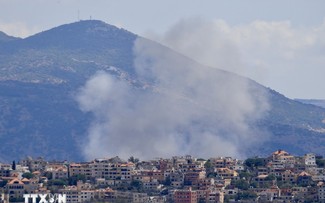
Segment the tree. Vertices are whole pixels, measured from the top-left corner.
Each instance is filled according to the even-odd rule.
[[[325,167],[325,161],[322,156],[316,156],[316,163],[318,167],[323,168]]]
[[[133,180],[130,185],[131,185],[132,189],[134,189],[138,191],[139,192],[143,191],[143,183],[141,181],[137,180]]]
[[[53,178],[53,174],[51,172],[47,171],[44,173],[44,177],[45,177],[49,180],[51,180]]]
[[[244,163],[247,167],[252,168],[260,166],[264,166],[264,160],[265,159],[256,157],[254,158],[250,158],[246,159]]]
[[[160,193],[160,195],[165,196],[163,195],[168,195],[169,193],[168,189],[166,188],[164,188]]]
[[[48,182],[48,186],[61,186],[68,185],[68,181],[65,179],[54,179],[49,181]]]
[[[132,156],[127,160],[130,162],[134,163],[138,163],[139,161],[139,159]]]
[[[3,180],[1,181],[0,182],[0,188],[5,186],[6,185],[8,181],[7,180]]]
[[[248,190],[250,185],[246,180],[241,179],[236,181],[232,184],[235,186],[235,187],[241,190]]]
[[[277,179],[275,175],[271,174],[272,175],[268,175],[265,179],[267,181],[272,181]]]
[[[170,186],[171,184],[171,180],[169,175],[168,177],[166,177],[165,181],[162,183],[166,186]]]
[[[82,174],[75,174],[77,175],[70,176],[68,179],[69,186],[70,185],[77,185],[77,182],[81,180],[81,181],[85,182],[86,180],[86,176]]]
[[[206,203],[206,199],[204,198],[199,198],[198,203]]]
[[[245,191],[243,192],[239,192],[236,199],[238,200],[242,200],[255,199],[257,198],[257,194],[253,192],[249,191]]]
[[[239,173],[239,176],[241,179],[246,178],[244,179],[249,180],[254,176],[252,174],[246,171],[243,171]]]
[[[21,177],[25,178],[30,179],[34,177],[34,174],[30,173],[31,172],[27,172],[21,175],[23,176]]]
[[[209,169],[212,168],[212,165],[210,160],[207,160],[204,165],[205,169]]]
[[[16,170],[16,163],[17,162],[13,161],[12,166],[12,170]]]
[[[214,170],[214,168],[210,160],[207,160],[204,165],[204,166],[206,170],[207,177],[215,177]]]

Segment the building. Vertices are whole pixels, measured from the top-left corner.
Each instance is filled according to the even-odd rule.
[[[145,193],[139,193],[127,191],[116,191],[116,201],[123,201],[135,203],[139,203],[148,202],[149,198],[147,194]]]
[[[171,186],[175,187],[176,188],[181,188],[183,186],[184,182],[184,173],[180,171],[176,171],[171,173],[170,174],[169,178],[170,177]]]
[[[109,202],[114,202],[116,199],[116,191],[115,191],[110,188],[107,188],[103,189],[97,189],[95,192],[95,198],[96,200],[100,200],[104,202],[108,201]]]
[[[237,172],[228,168],[216,168],[215,171],[218,175],[219,176],[223,178],[224,179],[226,179],[237,180],[239,177]]]
[[[313,182],[312,180],[312,176],[308,173],[304,171],[300,173],[297,178],[297,184],[300,185],[308,185],[312,183]]]
[[[69,165],[69,176],[82,175],[83,175],[88,179],[90,179],[92,176],[91,163],[73,163]]]
[[[9,196],[10,199],[16,199],[14,200],[21,199],[22,199],[25,191],[25,185],[22,181],[17,178],[15,178],[6,184],[5,188],[6,192]]]
[[[69,203],[92,202],[91,201],[95,199],[95,190],[92,189],[92,185],[88,183],[82,183],[82,181],[78,181],[77,184],[77,186],[68,186],[63,189],[60,189],[59,191],[64,194],[66,194],[66,201]]]
[[[287,171],[283,172],[281,177],[283,182],[292,184],[296,183],[297,177],[297,175],[293,172],[290,170],[285,170]]]
[[[214,190],[207,190],[206,201],[204,202],[211,203],[223,203],[224,201],[224,193],[222,191]]]
[[[31,172],[38,171],[44,171],[48,163],[49,162],[47,162],[41,157],[37,157],[39,158],[34,159],[31,157],[27,157],[27,158],[20,161],[19,164],[23,167],[28,167],[28,168]]]
[[[190,187],[188,190],[176,190],[174,193],[174,202],[177,203],[197,203],[198,201],[197,192],[192,190]]]
[[[65,166],[63,166],[58,168],[52,169],[49,170],[49,171],[52,175],[52,179],[67,179],[69,177],[68,168]]]
[[[184,173],[184,184],[187,185],[193,185],[195,184],[200,180],[204,179],[206,177],[206,173],[205,170],[191,170]]]
[[[196,188],[199,190],[207,190],[213,188],[215,188],[215,180],[212,178],[203,178],[205,179],[200,179],[196,184]]]
[[[12,166],[9,164],[0,164],[0,177],[9,177],[10,175],[12,170]]]
[[[325,203],[325,184],[324,182],[320,182],[317,184],[318,190],[318,202],[323,203]]]
[[[304,162],[305,166],[306,169],[313,168],[317,167],[316,162],[316,155],[312,153],[307,153],[309,154],[305,154],[304,158]]]

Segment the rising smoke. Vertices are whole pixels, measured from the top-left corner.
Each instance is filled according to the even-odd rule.
[[[263,141],[265,137],[263,133],[252,124],[263,116],[268,111],[268,105],[266,95],[263,89],[251,81],[234,74],[201,65],[166,48],[139,37],[134,44],[134,64],[137,78],[142,79],[142,88],[133,87],[128,81],[118,79],[106,72],[99,72],[92,77],[79,92],[77,99],[82,110],[86,112],[91,112],[96,116],[89,129],[88,138],[84,153],[87,159],[117,155],[126,158],[132,155],[141,158],[151,158],[159,156],[164,157],[168,156],[189,154],[205,157],[224,155],[242,157],[255,145]],[[187,43],[199,43],[189,41]]]

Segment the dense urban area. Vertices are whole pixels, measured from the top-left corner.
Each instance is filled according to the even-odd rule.
[[[189,156],[165,158],[158,158],[153,160],[143,161],[131,156],[127,161],[116,157],[104,159],[96,159],[90,162],[48,161],[41,158],[28,157],[17,162],[7,163],[0,163],[0,203],[33,201],[24,199],[24,194],[65,194],[66,202],[141,202],[173,202],[177,203],[212,202],[216,203],[229,202],[325,202],[325,161],[323,157],[310,153],[303,156],[294,156],[283,150],[278,150],[266,157],[256,157],[240,160],[230,157],[217,157],[206,159]]]

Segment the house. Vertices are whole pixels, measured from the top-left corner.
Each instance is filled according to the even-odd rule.
[[[138,175],[133,175],[132,178],[132,180],[135,180],[140,181],[144,183],[145,182],[150,182],[150,181],[152,178],[146,174],[136,174]]]
[[[162,171],[158,170],[140,170],[141,175],[149,177],[151,179],[155,179],[161,181],[161,182],[165,180],[164,173]],[[134,174],[133,176],[135,176]]]
[[[160,187],[158,186],[160,186],[159,182],[155,179],[152,179],[152,180],[148,182],[144,182],[143,184],[143,188],[146,190],[153,191],[157,191]]]
[[[9,177],[11,173],[10,173],[12,170],[12,166],[9,164],[1,164],[0,167],[0,177]]]
[[[317,167],[316,162],[316,155],[312,153],[307,153],[309,154],[305,154],[304,158],[304,162],[306,170],[310,168],[314,168]]]
[[[310,174],[304,171],[300,173],[297,178],[297,184],[300,185],[309,185],[313,182],[312,177]]]
[[[270,158],[271,162],[270,167],[273,169],[290,168],[294,168],[295,162],[296,162],[295,157],[291,155],[287,152],[283,150],[278,150],[274,152],[273,152]]]
[[[205,202],[210,203],[223,203],[224,201],[224,194],[223,192],[218,190],[213,189],[211,190],[207,190],[206,194],[206,198]]]
[[[324,182],[320,182],[317,184],[318,190],[318,202],[323,203],[325,203],[325,184]]]
[[[211,158],[210,161],[213,167],[216,168],[234,168],[234,167],[236,164],[236,160],[235,160],[230,157],[218,157],[216,158]]]
[[[180,171],[175,171],[171,173],[170,174],[170,178],[171,186],[176,187],[174,188],[179,188],[183,186],[184,182],[184,173],[183,173]]]
[[[215,171],[218,175],[219,176],[223,178],[224,179],[226,179],[237,180],[239,177],[237,172],[228,168],[215,168]]]
[[[257,175],[268,175],[269,173],[269,169],[266,167],[257,167]]]
[[[92,189],[92,185],[88,183],[82,183],[82,181],[78,181],[77,184],[77,186],[67,186],[63,189],[60,189],[59,191],[64,194],[66,195],[66,201],[70,203],[85,202],[90,202],[95,199],[95,190]]]
[[[297,179],[297,175],[293,172],[290,170],[285,170],[287,171],[283,172],[281,177],[283,182],[293,184],[295,183]]]
[[[258,187],[264,187],[268,184],[271,183],[271,180],[270,180],[268,175],[258,175],[258,176],[254,178],[254,181],[257,183]]]
[[[36,171],[44,171],[48,162],[43,159],[42,157],[37,157],[39,158],[34,159],[31,157],[27,157],[27,158],[20,161],[19,164],[24,167],[28,167],[28,168],[31,172]]]
[[[181,190],[176,190],[173,195],[174,203],[197,203],[198,201],[197,192],[192,190],[191,188],[187,189]]]
[[[71,163],[69,166],[69,175],[72,176],[79,175],[83,175],[88,179],[90,179],[92,177],[91,164],[92,163]]]
[[[269,188],[259,193],[259,195],[261,198],[261,202],[273,202],[275,200],[280,198],[281,196],[281,191],[277,185],[274,184],[270,187],[272,188]]]
[[[116,199],[116,191],[115,191],[110,188],[107,188],[103,189],[99,189],[95,190],[95,199],[97,200],[101,200],[105,202],[107,201],[110,202],[114,202]]]
[[[206,173],[205,170],[191,170],[184,173],[184,184],[187,185],[193,185],[195,184],[200,180],[204,179],[206,177]]]
[[[148,195],[145,193],[139,193],[127,191],[116,191],[116,200],[117,202],[122,201],[136,203],[140,203],[147,202],[149,199]]]
[[[61,166],[61,167],[53,169],[52,168],[48,170],[52,175],[52,179],[67,179],[69,177],[68,168],[65,166]]]
[[[6,192],[9,196],[10,199],[15,199],[15,200],[24,198],[23,197],[23,195],[25,191],[25,186],[24,182],[23,182],[17,178],[15,178],[6,184],[5,188]]]
[[[207,190],[212,188],[216,188],[215,184],[215,180],[212,178],[203,178],[205,179],[201,179],[197,181],[195,187],[199,190]]]

